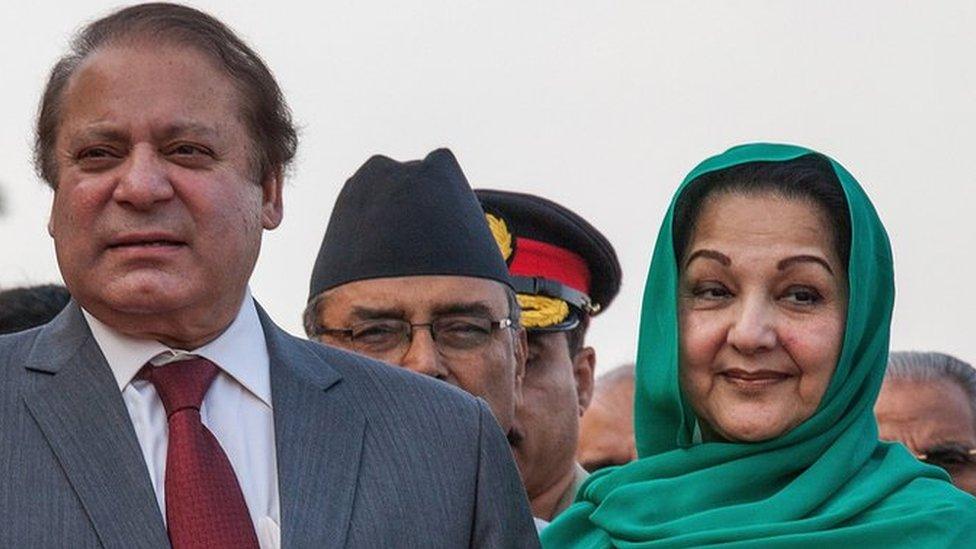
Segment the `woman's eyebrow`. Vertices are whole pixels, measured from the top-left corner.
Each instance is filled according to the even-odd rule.
[[[685,268],[695,259],[700,257],[714,260],[727,267],[731,265],[731,259],[726,255],[714,250],[708,249],[699,249],[691,254],[685,263]]]
[[[825,268],[833,276],[834,272],[826,260],[820,257],[812,255],[796,255],[798,256],[793,256],[780,260],[777,264],[777,269],[781,271],[786,269],[795,264],[800,263],[810,262],[818,264]]]

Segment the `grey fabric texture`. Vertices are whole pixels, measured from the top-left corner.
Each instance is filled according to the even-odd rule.
[[[290,336],[275,326],[258,307],[271,359],[271,378],[280,494],[282,547],[445,547],[539,547],[528,503],[503,434],[483,402],[448,385],[355,355]],[[119,389],[77,305],[73,301],[53,322],[33,330],[0,337],[0,547],[94,547],[157,548],[170,546],[145,463]]]

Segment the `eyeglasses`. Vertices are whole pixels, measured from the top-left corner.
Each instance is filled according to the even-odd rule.
[[[964,468],[971,466],[976,465],[976,449],[971,449],[960,446],[954,445],[936,449],[924,454],[916,454],[916,458],[926,463],[942,468],[951,473],[956,472]]]
[[[411,323],[401,319],[380,319],[361,322],[344,329],[320,328],[317,333],[347,338],[351,343],[353,349],[363,354],[385,356],[391,355],[396,351],[400,353],[399,357],[404,356],[409,348],[415,329],[427,327],[438,350],[445,355],[462,355],[485,346],[490,340],[494,330],[513,327],[513,320],[506,318],[499,320],[476,316],[445,316],[428,323]]]

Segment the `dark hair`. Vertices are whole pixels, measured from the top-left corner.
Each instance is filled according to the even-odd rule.
[[[17,288],[0,291],[0,334],[12,333],[21,331],[45,324],[55,317],[66,305],[70,299],[70,295],[64,286],[56,285],[42,285],[38,286]]]
[[[124,8],[85,26],[73,39],[68,53],[58,60],[52,69],[42,97],[37,119],[34,152],[35,167],[40,176],[54,189],[57,185],[58,169],[55,148],[61,122],[63,94],[70,79],[83,61],[100,48],[127,40],[150,39],[154,41],[191,47],[211,58],[233,81],[242,97],[242,118],[250,133],[254,148],[252,152],[255,172],[262,179],[273,170],[284,169],[296,153],[298,140],[289,109],[281,91],[271,72],[257,54],[230,29],[214,17],[190,7],[167,3],[147,3]]]
[[[820,208],[832,232],[834,250],[847,267],[849,259],[851,243],[851,228],[849,208],[842,187],[828,159],[821,155],[813,153],[786,161],[763,161],[746,163],[702,175],[691,182],[682,193],[676,204],[673,219],[673,243],[676,259],[680,262],[684,256],[706,199],[717,193],[731,193],[750,194],[775,193],[792,200],[809,200]]]

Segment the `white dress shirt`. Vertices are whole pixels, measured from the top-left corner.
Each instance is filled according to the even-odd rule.
[[[156,367],[194,356],[206,358],[219,367],[219,372],[205,397],[201,407],[201,419],[220,443],[235,472],[262,548],[267,549],[278,546],[280,513],[270,382],[270,361],[263,330],[250,291],[247,291],[237,317],[218,338],[193,351],[172,349],[156,341],[132,338],[112,329],[83,310],[92,333],[111,369],[121,392],[145,459],[160,509],[165,520],[165,472],[168,437],[168,422],[162,403],[152,383],[134,378],[142,367],[150,362]]]

